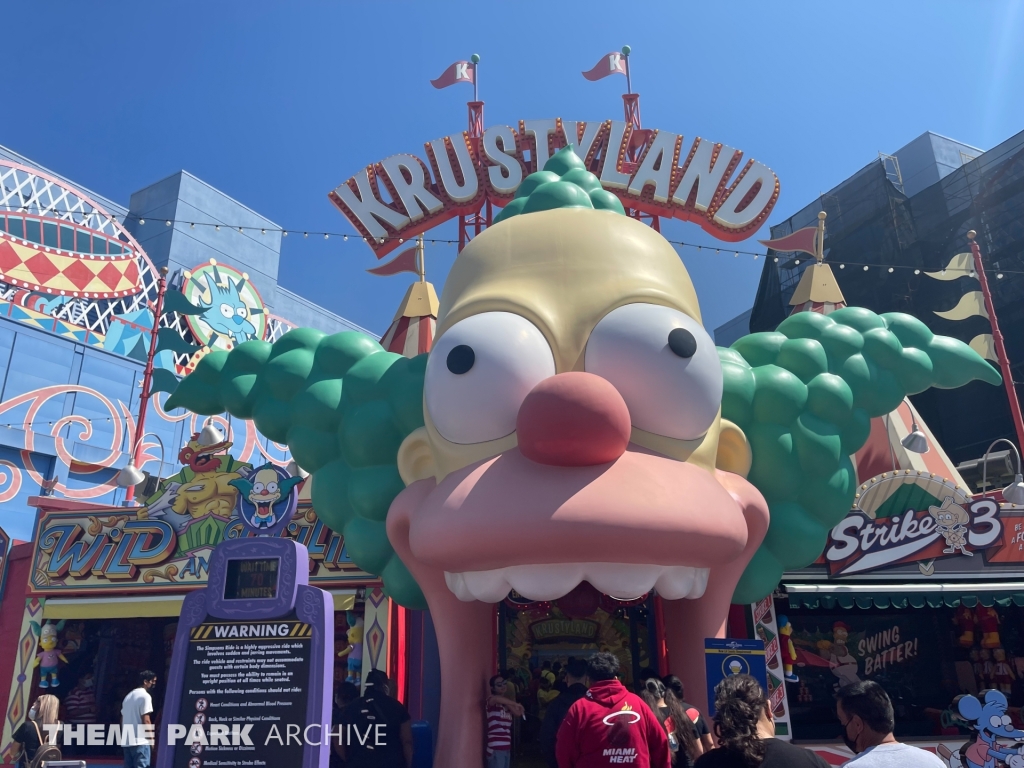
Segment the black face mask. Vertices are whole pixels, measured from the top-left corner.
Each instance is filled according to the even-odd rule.
[[[841,726],[841,736],[843,741],[846,745],[854,754],[858,754],[859,750],[857,749],[855,740],[850,739],[847,732],[849,723],[849,721],[846,726]]]

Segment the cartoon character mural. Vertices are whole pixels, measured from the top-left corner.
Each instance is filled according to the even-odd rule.
[[[459,252],[443,289],[433,350],[412,360],[387,352],[366,335],[295,329],[274,343],[249,342],[228,353],[211,353],[182,381],[166,406],[250,418],[269,439],[288,444],[297,462],[313,474],[312,502],[323,522],[345,535],[350,554],[360,567],[382,577],[388,594],[404,606],[430,608],[437,630],[442,682],[441,714],[435,762],[453,768],[479,766],[483,729],[477,693],[490,675],[494,605],[513,589],[532,601],[559,599],[585,580],[607,595],[630,599],[655,588],[662,598],[670,665],[697,699],[704,690],[703,638],[724,636],[730,603],[752,603],[771,592],[785,569],[807,566],[822,552],[828,531],[848,512],[858,484],[850,457],[867,441],[871,418],[891,412],[905,396],[933,387],[954,388],[974,379],[1000,384],[997,371],[962,342],[934,335],[916,318],[847,307],[825,316],[808,311],[788,317],[774,332],[750,335],[718,350],[703,327],[694,285],[674,248],[654,229],[624,215],[621,204],[567,147],[528,177],[492,225]]]
[[[358,685],[361,681],[363,649],[364,627],[364,617],[351,611],[347,611],[345,616],[348,626],[347,635],[348,647],[339,652],[337,657],[347,657],[347,666],[348,672],[345,681]]]
[[[253,473],[248,479],[242,478],[230,480],[229,484],[240,491],[241,495],[249,504],[242,504],[242,515],[252,529],[259,530],[269,530],[278,526],[286,516],[290,517],[294,511],[295,501],[292,497],[293,489],[304,480],[301,476],[288,476],[286,471],[268,462]]]
[[[40,651],[36,656],[35,664],[39,665],[40,671],[39,688],[54,688],[59,687],[60,683],[58,676],[58,663],[62,662],[66,664],[68,660],[62,652],[57,650],[58,634],[66,622],[62,620],[56,623],[46,622],[40,627],[39,623],[35,621],[31,622],[32,631],[39,637],[38,644]]]
[[[838,680],[835,686],[837,690],[842,687],[860,681],[858,674],[858,664],[857,660],[850,651],[847,645],[849,634],[849,626],[840,620],[833,625],[833,642],[831,646],[829,658],[829,667]]]
[[[970,520],[970,515],[963,507],[953,501],[952,497],[946,496],[941,507],[929,506],[928,511],[936,523],[936,530],[945,540],[946,548],[942,551],[946,554],[954,554],[958,549],[964,555],[973,557],[973,553],[967,550],[967,530],[966,525]]]
[[[982,692],[983,701],[972,695],[962,696],[958,703],[958,711],[978,733],[978,739],[968,747],[961,762],[958,755],[954,756],[958,764],[966,768],[994,768],[998,765],[1004,765],[1008,768],[1024,768],[1024,733],[1013,726],[1011,718],[1007,713],[1007,700],[1004,694],[996,689]],[[998,738],[1013,739],[1017,744],[1012,747],[1000,744]],[[949,760],[952,767],[954,757]]]
[[[205,310],[197,319],[209,329],[210,347],[215,344],[217,335],[231,340],[234,345],[256,338],[257,329],[250,320],[251,309],[243,299],[242,292],[245,287],[248,276],[243,274],[239,280],[232,279],[231,275],[223,276],[215,261],[211,261],[212,269],[200,275],[194,275],[189,278],[203,291],[196,295],[195,305]]]

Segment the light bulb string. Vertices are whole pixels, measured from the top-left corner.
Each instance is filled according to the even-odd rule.
[[[341,238],[343,242],[368,243],[373,240],[379,244],[396,241],[400,244],[416,244],[417,238],[392,235],[376,238],[370,238],[362,235],[331,231],[295,229],[270,226],[232,225],[222,223],[160,218],[152,219],[129,214],[125,219],[135,221],[141,226],[160,223],[167,227],[178,225],[192,229],[199,227],[212,228],[216,231],[232,230],[242,234],[258,233],[262,236],[279,232],[284,237],[295,235],[303,238],[316,237],[325,239]],[[911,270],[916,275],[926,272],[945,274],[960,272],[969,277],[976,277],[974,266],[960,267],[948,267],[930,270],[911,265],[889,264],[877,262],[827,260],[825,263],[842,269],[848,267],[861,267],[865,272],[875,267],[890,272]],[[679,248],[691,248],[700,253],[707,252],[716,255],[750,256],[755,260],[769,257],[767,253],[720,246],[699,244],[665,238],[669,243]],[[424,238],[422,242],[435,245],[458,245],[460,240],[448,238]],[[1024,270],[994,269],[996,278],[1001,279],[1006,275],[1024,275]],[[80,211],[63,210],[53,207],[39,210],[51,213],[81,214]],[[23,205],[19,210],[6,205],[8,211],[27,210]],[[805,259],[794,259],[794,264],[798,266]],[[780,257],[775,255],[772,262],[779,263]],[[84,218],[99,214],[83,214]],[[806,261],[810,262],[814,258],[809,255]],[[117,217],[109,216],[109,220],[115,221]],[[4,206],[0,206],[2,214]]]

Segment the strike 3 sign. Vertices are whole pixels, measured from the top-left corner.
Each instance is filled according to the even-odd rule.
[[[934,478],[900,476],[870,481],[858,496],[859,503],[830,533],[824,556],[831,576],[853,575],[916,562],[952,557],[973,557],[975,552],[1001,545],[1003,528],[998,503],[990,499],[971,500],[963,491]]]

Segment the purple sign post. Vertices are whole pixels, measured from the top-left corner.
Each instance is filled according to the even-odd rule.
[[[294,540],[259,535],[224,541],[214,549],[210,561],[208,586],[186,596],[178,624],[158,740],[157,768],[201,768],[212,766],[294,766],[304,768],[327,768],[329,762],[333,655],[333,600],[328,592],[308,585],[308,551]]]

